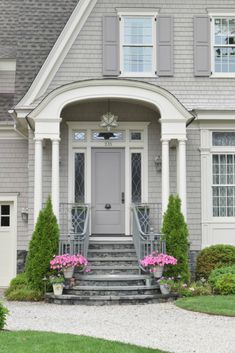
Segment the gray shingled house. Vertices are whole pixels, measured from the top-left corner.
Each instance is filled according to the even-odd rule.
[[[162,214],[166,209],[169,195],[178,193],[182,201],[182,210],[188,223],[190,234],[190,251],[192,264],[200,248],[219,243],[235,244],[235,1],[227,0],[176,1],[172,0],[41,0],[1,0],[0,5],[0,286],[7,286],[10,280],[22,267],[37,216],[50,193],[52,198],[53,208],[61,227],[61,247],[65,246],[68,239],[75,241],[82,234],[87,249],[89,239],[118,242],[130,241],[133,234],[137,248],[141,232],[146,235],[158,233]]]

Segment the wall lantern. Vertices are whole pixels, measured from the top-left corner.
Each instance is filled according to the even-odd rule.
[[[24,222],[28,222],[28,215],[29,211],[28,208],[23,208],[21,211],[21,215],[22,219]]]
[[[155,160],[154,160],[157,172],[161,172],[162,168],[162,160],[160,155],[159,154],[156,158],[155,156]]]

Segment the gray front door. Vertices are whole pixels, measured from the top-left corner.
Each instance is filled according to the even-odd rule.
[[[124,197],[124,149],[106,149],[98,148],[92,150],[92,234],[124,234],[124,216],[125,212]]]

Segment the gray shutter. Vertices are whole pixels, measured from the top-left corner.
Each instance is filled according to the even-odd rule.
[[[209,16],[201,15],[203,16],[195,16],[194,19],[194,76],[210,76],[211,72],[210,53],[210,44],[211,40],[210,35],[210,21]]]
[[[103,75],[108,76],[115,76],[119,75],[120,71],[119,66],[119,20],[117,16],[104,16],[103,19]]]
[[[173,76],[174,69],[173,56],[173,16],[166,16],[162,15],[157,17],[157,76]]]

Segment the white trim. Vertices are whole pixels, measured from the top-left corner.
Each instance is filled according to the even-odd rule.
[[[131,16],[157,16],[159,12],[159,9],[157,8],[117,8],[116,11],[117,11],[117,15],[120,16],[130,15]]]
[[[149,103],[159,111],[161,115],[161,120],[169,121],[176,120],[180,122],[185,122],[193,117],[181,103],[168,91],[160,87],[153,84],[132,80],[127,80],[104,79],[100,80],[89,80],[77,82],[62,86],[49,93],[41,102],[28,116],[36,120],[47,121],[47,119],[58,120],[62,110],[65,106],[73,102],[75,102],[92,99],[111,98],[120,98],[134,100]]]
[[[130,216],[131,196],[131,170],[130,157],[132,152],[139,152],[142,156],[142,202],[148,203],[148,128],[149,122],[120,122],[118,129],[125,131],[125,141],[112,141],[111,145],[104,141],[92,141],[91,136],[91,130],[104,130],[99,127],[99,121],[91,122],[81,122],[67,122],[68,128],[69,153],[68,158],[68,202],[74,202],[74,153],[79,152],[85,154],[85,180],[87,181],[85,184],[85,203],[91,204],[91,148],[125,148],[125,234],[130,236],[131,232]],[[86,141],[73,140],[72,133],[74,129],[87,131],[87,137]],[[130,141],[129,136],[131,130],[137,130],[142,131],[143,137],[141,141]]]
[[[15,255],[13,258],[13,269],[14,267],[13,274],[13,279],[16,275],[17,269],[17,197],[16,195],[6,194],[0,193],[0,200],[1,204],[3,202],[9,203],[7,202],[13,203],[13,212],[11,207],[11,211],[12,213],[11,216],[11,226],[7,228],[9,229],[10,227],[13,233],[14,233],[14,237],[15,241],[14,240],[13,250],[15,254]],[[4,228],[5,230],[7,229],[5,228]]]
[[[226,72],[215,72],[215,65],[214,48],[218,46],[218,47],[222,47],[226,48],[235,47],[235,45],[216,45],[215,42],[214,34],[215,30],[215,18],[230,18],[235,19],[235,11],[234,13],[230,13],[226,12],[226,13],[215,12],[209,14],[211,19],[211,23],[210,27],[211,31],[211,73],[210,78],[235,78],[235,72],[230,72],[232,73]]]
[[[0,140],[27,140],[27,137],[25,136],[14,127],[16,126],[0,126]]]
[[[220,153],[235,153],[235,147],[226,147],[212,146],[212,132],[217,131],[231,131],[232,128],[235,132],[235,124],[228,121],[222,121],[222,118],[220,122],[204,121],[200,121],[201,139],[201,145],[200,149],[201,155],[201,199],[202,221],[202,248],[218,243],[226,243],[235,245],[235,236],[231,236],[231,230],[235,235],[235,217],[213,217],[213,211],[212,188],[213,183],[212,162],[212,157],[213,153],[219,154]],[[217,236],[219,232],[221,232],[221,236]]]
[[[119,18],[120,16],[121,21],[119,21],[119,26],[120,36],[119,34],[120,42],[120,50],[119,54],[120,56],[119,60],[120,64],[120,69],[121,75],[120,73],[119,77],[132,77],[139,78],[143,77],[148,78],[156,77],[157,64],[156,59],[157,58],[156,53],[156,18],[156,17],[158,13],[155,9],[153,12],[149,11],[137,12],[139,11],[132,11],[129,9],[126,11],[118,12]],[[124,71],[124,62],[123,64],[124,56],[123,52],[124,40],[124,32],[123,28],[124,24],[123,17],[126,17],[124,16],[133,17],[151,17],[152,19],[152,43],[151,45],[147,45],[147,47],[152,47],[153,50],[152,55],[152,71],[150,72],[128,72]]]
[[[25,95],[17,105],[16,108],[23,106],[29,106],[37,97],[42,95],[47,89],[49,85],[57,71],[78,35],[95,5],[98,0],[80,0],[74,10],[72,14],[52,49],[49,54],[47,58],[36,77],[31,86]]]
[[[16,60],[14,59],[0,59],[0,71],[16,71]]]

